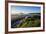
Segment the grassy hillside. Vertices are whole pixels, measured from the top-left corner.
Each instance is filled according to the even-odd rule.
[[[32,16],[25,18],[18,18],[17,20],[20,20],[19,23],[16,23],[16,20],[13,21],[15,21],[14,25],[12,25],[12,28],[19,28],[30,27],[40,27],[40,13],[39,15],[35,15],[35,14],[31,17]],[[18,22],[19,21],[17,21],[17,22]]]

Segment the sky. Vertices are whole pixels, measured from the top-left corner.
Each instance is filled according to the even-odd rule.
[[[40,7],[32,6],[11,6],[11,10],[12,12],[10,13],[14,14],[25,13],[23,14],[32,13],[40,13],[40,9],[42,9]]]

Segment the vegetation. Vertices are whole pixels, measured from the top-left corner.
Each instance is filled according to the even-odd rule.
[[[28,18],[26,19],[22,19],[25,20],[21,23],[16,26],[18,27],[39,27],[40,25],[40,19],[32,18]]]
[[[33,17],[29,17],[25,19],[26,18],[21,19],[23,18],[20,19],[22,22],[14,26],[17,28],[21,28],[28,27],[40,27],[40,16],[36,15],[38,16],[34,15]]]

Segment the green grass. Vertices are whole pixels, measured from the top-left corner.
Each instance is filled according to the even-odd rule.
[[[29,27],[40,27],[40,19],[32,18],[26,18],[28,19],[23,19],[22,18],[23,22],[17,25],[16,24],[17,28]]]

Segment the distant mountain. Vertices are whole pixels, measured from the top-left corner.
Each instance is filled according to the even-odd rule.
[[[17,14],[12,14],[11,17],[13,19],[21,18],[25,18],[26,16],[31,17],[35,15],[40,15],[40,13],[29,13],[27,14],[21,13]]]

